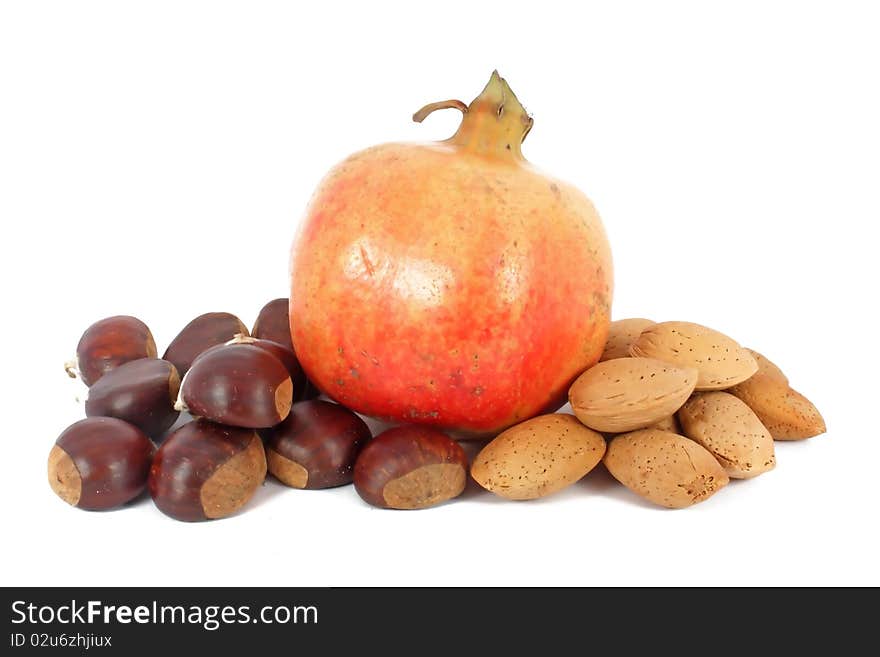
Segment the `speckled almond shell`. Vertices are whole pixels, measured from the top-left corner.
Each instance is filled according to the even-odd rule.
[[[610,443],[604,458],[605,465],[612,476],[628,488],[652,503],[669,508],[684,508],[706,500],[729,482],[729,477],[713,455],[700,445],[686,437],[654,429],[646,429],[617,436]]]
[[[604,432],[624,432],[647,427],[662,420],[677,411],[692,393],[697,381],[697,370],[687,367],[678,367],[665,362],[649,358],[620,358],[599,363],[585,372],[574,382],[569,392],[569,400],[576,417],[590,428]]]
[[[601,435],[582,425],[574,416],[560,413],[538,416],[506,430],[485,446],[476,457],[471,468],[471,476],[484,488],[507,499],[524,500],[547,496],[560,490],[579,480],[600,462],[605,451],[605,440]]]
[[[728,388],[747,379],[757,371],[758,365],[750,353],[731,338],[717,331],[695,323],[673,321],[656,324],[645,329],[629,349],[632,356],[654,358],[684,367],[694,367],[700,372],[695,390],[714,390]]]
[[[758,374],[789,384],[788,378],[782,370],[774,363],[760,353],[751,349],[746,349],[755,359],[758,365],[758,370],[755,375],[756,377]]]
[[[763,364],[759,372],[745,382],[731,388],[729,392],[747,404],[768,430],[774,439],[780,441],[801,440],[819,435],[827,431],[824,418],[812,402],[789,386],[786,379],[780,377],[775,373],[779,371],[771,362],[764,359],[767,364]]]
[[[645,329],[655,324],[652,320],[641,318],[628,318],[611,322],[608,336],[604,350],[599,362],[619,358],[628,357],[630,348],[633,343]]]
[[[684,435],[705,447],[719,462],[731,478],[743,479],[753,477],[773,469],[776,463],[774,452],[773,438],[752,410],[738,398],[726,392],[711,391],[694,394],[678,413]]]

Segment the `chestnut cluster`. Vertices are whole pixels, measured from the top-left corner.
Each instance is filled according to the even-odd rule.
[[[444,433],[423,427],[395,427],[373,438],[368,425],[355,413],[335,403],[317,398],[320,392],[309,382],[294,352],[290,334],[287,299],[275,299],[264,306],[250,332],[237,316],[227,313],[208,313],[195,318],[172,340],[160,360],[150,328],[130,315],[109,317],[90,326],[79,341],[75,361],[67,366],[68,375],[79,376],[89,389],[85,407],[87,418],[71,425],[58,438],[48,457],[48,482],[59,497],[75,507],[100,511],[128,503],[147,489],[157,508],[174,519],[192,521],[223,518],[236,512],[250,500],[268,472],[285,485],[301,489],[324,489],[352,483],[365,502],[384,508],[417,509],[435,505],[461,494],[467,478],[467,460],[461,447]]]
[[[265,305],[252,335],[238,317],[221,311],[197,316],[177,334],[160,359],[150,329],[136,317],[116,316],[100,320],[87,329],[78,343],[75,361],[67,366],[68,375],[79,376],[89,388],[85,409],[87,418],[65,429],[50,452],[48,468],[49,483],[62,500],[87,510],[106,510],[127,503],[148,489],[158,509],[175,518],[189,521],[226,517],[247,503],[266,475],[266,457],[258,430],[276,425],[287,417],[295,397],[302,400],[311,391],[287,336],[278,337],[277,328],[288,322],[286,298]],[[271,327],[277,342],[261,337],[259,326]],[[192,416],[181,420],[181,411],[189,411]]]

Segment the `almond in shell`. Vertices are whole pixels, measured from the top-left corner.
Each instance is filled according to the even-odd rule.
[[[692,367],[700,371],[695,390],[709,390],[726,389],[747,379],[757,371],[758,366],[753,356],[735,341],[722,333],[695,323],[673,321],[656,324],[645,329],[631,346],[630,352],[632,356],[654,358],[683,367]]]
[[[688,367],[681,367],[650,358],[620,358],[602,362],[587,370],[573,383],[569,391],[569,399],[574,413],[583,424],[598,431],[607,432],[624,432],[647,427],[663,420],[678,410],[694,390],[698,375],[695,369]]]
[[[500,496],[515,500],[535,499],[556,492],[582,478],[601,461],[606,445],[602,436],[584,426],[569,414],[554,413],[536,417],[514,426],[501,433],[478,453],[471,467],[471,476],[482,487]]]
[[[775,379],[787,385],[789,384],[788,378],[780,368],[767,358],[760,353],[751,349],[746,349],[753,357],[758,365],[758,369],[755,375],[760,375]]]
[[[706,448],[722,466],[730,478],[740,479],[751,478],[773,469],[775,465],[773,438],[752,410],[738,398],[726,392],[712,391],[694,394],[678,412],[684,435]]]
[[[729,482],[729,477],[712,454],[696,442],[679,435],[655,429],[646,429],[616,436],[609,445],[604,458],[605,466],[614,478],[631,490],[651,502],[669,508],[684,508],[707,499]]]
[[[754,352],[758,358],[759,369],[757,373],[747,380],[731,388],[729,392],[747,404],[768,430],[775,440],[784,441],[803,440],[826,432],[825,422],[821,414],[811,401],[790,387],[787,378],[778,367],[765,357]]]
[[[629,350],[632,344],[644,330],[655,323],[651,320],[640,318],[629,318],[611,322],[608,336],[604,350],[600,358],[600,362],[613,359],[626,357],[630,355]]]

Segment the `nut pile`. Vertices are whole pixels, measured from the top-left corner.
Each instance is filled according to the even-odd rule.
[[[812,403],[791,388],[783,372],[760,353],[744,348],[723,333],[689,322],[655,322],[640,318],[613,321],[605,350],[598,364],[581,375],[570,388],[569,399],[574,413],[584,425],[604,433],[609,441],[603,463],[614,478],[649,501],[670,508],[683,508],[706,499],[728,483],[730,478],[743,479],[757,476],[775,468],[774,440],[802,440],[825,432],[825,421]]]
[[[291,488],[320,489],[351,484],[365,502],[381,508],[420,509],[460,496],[469,475],[483,488],[507,499],[524,500],[547,496],[576,482],[602,462],[614,478],[647,500],[669,508],[683,508],[708,498],[734,478],[752,478],[775,468],[774,440],[800,440],[826,431],[818,409],[790,386],[787,377],[770,360],[716,331],[693,323],[629,319],[613,322],[602,359],[573,382],[568,395],[574,414],[554,413],[531,418],[502,432],[482,448],[469,468],[466,453],[454,439],[434,428],[407,425],[391,428],[373,438],[365,421],[341,405],[321,399],[300,366],[291,343],[287,299],[275,299],[264,306],[251,332],[235,315],[211,312],[193,319],[171,342],[160,360],[150,329],[136,317],[114,316],[91,325],[79,341],[76,360],[65,368],[89,387],[85,419],[71,425],[59,436],[48,457],[48,481],[59,498],[87,511],[115,508],[148,491],[158,509],[177,520],[194,521],[227,517],[245,505],[269,473]],[[182,411],[193,417],[174,429]]]
[[[601,461],[614,478],[647,501],[669,508],[685,508],[710,497],[732,479],[752,478],[775,468],[774,440],[802,440],[825,432],[825,422],[816,407],[791,387],[781,370],[761,354],[744,348],[724,334],[701,325],[684,322],[657,322],[635,318],[613,322],[600,362],[582,373],[569,389],[569,400],[575,416],[557,413],[535,417],[506,430],[482,449],[472,464],[471,475],[483,488],[508,499],[531,499],[546,496],[582,478]]]

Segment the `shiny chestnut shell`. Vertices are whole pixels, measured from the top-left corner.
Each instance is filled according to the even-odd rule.
[[[263,432],[269,472],[286,485],[296,488],[318,489],[339,486],[351,483],[355,461],[362,448],[371,438],[370,429],[362,419],[351,411],[335,403],[319,400],[310,400],[294,404],[287,418],[280,424]]]
[[[252,345],[270,353],[280,360],[290,375],[293,386],[293,401],[299,401],[306,393],[306,389],[309,384],[296,356],[292,350],[274,341],[242,335],[238,335],[223,346],[246,344]],[[207,353],[221,347],[214,347],[203,353]]]
[[[87,417],[101,416],[112,417],[124,420],[138,427],[152,438],[157,439],[174,424],[180,413],[173,407],[179,393],[180,379],[174,365],[166,361],[153,358],[145,358],[123,364],[107,373],[90,388],[85,407]]]
[[[133,316],[120,315],[99,320],[86,329],[79,341],[76,352],[76,367],[82,381],[90,387],[106,373],[127,362],[143,358],[155,357],[157,353],[155,342],[151,332],[145,323]],[[68,368],[68,373],[74,377],[73,368]]]
[[[266,476],[266,463],[262,442],[255,431],[216,424],[205,420],[197,420],[184,425],[170,434],[156,453],[149,473],[148,488],[155,504],[165,514],[182,521],[196,521],[223,518],[236,512],[251,498]]]
[[[252,329],[251,335],[257,338],[269,340],[282,345],[293,351],[289,315],[289,298],[278,298],[267,303],[260,311]]]
[[[198,357],[181,383],[179,410],[187,410],[193,415],[231,426],[250,428],[266,428],[276,425],[286,418],[292,404],[292,382],[287,370],[280,360],[267,350],[249,344],[231,344],[212,349]]]
[[[210,348],[227,342],[239,334],[248,336],[248,329],[239,318],[232,314],[224,312],[213,312],[200,315],[187,324],[170,343],[162,358],[174,364],[182,378],[185,375],[197,357]]]
[[[401,509],[418,509],[430,507],[457,496],[464,490],[467,477],[467,458],[461,446],[445,434],[433,428],[414,426],[402,426],[385,430],[366,445],[357,459],[354,472],[354,484],[359,495],[368,503],[378,507]]]
[[[105,510],[122,505],[138,496],[145,488],[154,448],[153,444],[141,430],[125,421],[114,418],[96,417],[79,421],[70,426],[58,437],[48,459],[48,478],[50,486],[61,499],[78,508],[89,510]]]

